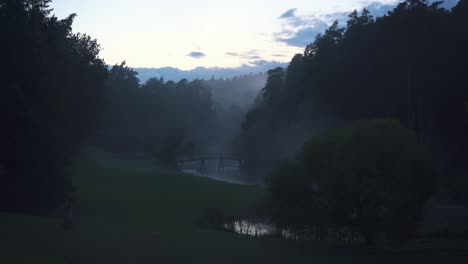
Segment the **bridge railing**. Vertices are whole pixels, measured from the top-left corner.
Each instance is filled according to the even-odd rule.
[[[189,163],[198,162],[200,163],[199,167],[199,171],[202,172],[206,172],[207,170],[206,161],[213,160],[217,161],[219,163],[218,164],[217,168],[219,173],[224,173],[225,167],[231,167],[240,169],[243,167],[244,161],[242,158],[232,155],[225,155],[221,153],[217,155],[207,155],[193,156],[189,158],[181,158],[177,160],[180,169],[184,169],[184,163]],[[229,164],[228,166],[225,165],[225,161],[236,161],[238,166]]]

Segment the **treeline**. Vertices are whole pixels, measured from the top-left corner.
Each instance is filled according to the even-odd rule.
[[[442,9],[439,2],[431,3],[420,0],[404,1],[383,17],[375,18],[366,10],[351,13],[346,26],[342,29],[336,21],[325,33],[318,35],[313,43],[307,46],[303,54],[297,54],[286,69],[279,68],[268,71],[268,81],[261,93],[259,102],[247,115],[242,126],[242,132],[238,139],[238,152],[247,159],[250,170],[263,172],[271,167],[275,160],[290,156],[312,135],[322,133],[333,127],[362,119],[388,118],[397,119],[406,127],[414,130],[420,142],[429,145],[436,158],[445,169],[452,171],[466,170],[468,147],[468,116],[467,111],[468,93],[467,68],[468,50],[467,1],[462,0],[451,10]]]
[[[107,100],[102,115],[96,143],[106,149],[117,152],[142,153],[155,156],[165,165],[172,166],[175,161],[175,157],[179,155],[190,155],[195,150],[193,143],[204,140],[204,128],[214,118],[213,105],[210,91],[199,80],[190,82],[184,79],[178,82],[168,81],[161,79],[150,79],[145,84],[140,86],[136,72],[123,63],[113,67],[109,72],[109,77],[106,84],[106,96]]]
[[[69,159],[79,148],[95,124],[96,115],[104,99],[104,86],[107,75],[106,64],[98,56],[100,48],[96,41],[86,35],[72,33],[72,25],[75,15],[60,20],[50,15],[49,4],[50,0],[0,0],[0,118],[1,122],[0,137],[0,210],[17,211],[40,211],[52,208],[60,202],[72,188],[71,181],[66,172]]]
[[[228,152],[233,138],[238,132],[240,124],[245,113],[252,102],[255,95],[261,88],[266,78],[266,74],[248,75],[227,79],[196,80],[188,82],[185,78],[177,82],[154,78],[150,79],[141,86],[136,72],[123,63],[112,67],[106,85],[106,96],[107,100],[100,121],[100,126],[94,143],[114,152],[138,153],[154,158],[163,166],[174,167],[177,157],[211,153]]]

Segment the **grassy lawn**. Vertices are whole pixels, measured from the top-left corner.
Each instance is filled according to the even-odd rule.
[[[114,264],[125,263],[331,263],[468,263],[468,257],[447,253],[393,254],[355,249],[321,246],[305,243],[275,239],[257,239],[240,236],[226,232],[200,228],[197,221],[206,210],[216,208],[231,212],[236,212],[249,207],[267,195],[264,189],[257,187],[228,184],[197,177],[161,170],[143,161],[127,160],[96,150],[88,149],[74,162],[71,169],[76,187],[74,213],[74,228],[70,230],[61,229],[61,217],[44,217],[0,214],[0,264],[21,263],[87,263]]]

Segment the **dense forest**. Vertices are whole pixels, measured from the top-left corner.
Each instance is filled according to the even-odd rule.
[[[49,0],[36,1],[19,1],[1,0],[0,5],[0,117],[2,124],[0,131],[0,175],[2,183],[0,187],[0,206],[1,210],[40,211],[53,207],[62,202],[67,192],[71,191],[71,179],[67,176],[66,169],[70,159],[81,147],[87,135],[92,133],[97,121],[96,117],[104,98],[104,90],[107,74],[105,62],[99,58],[100,47],[96,41],[87,35],[72,33],[74,14],[62,20],[50,15]]]
[[[350,13],[346,28],[341,28],[337,20],[326,32],[317,36],[314,42],[307,46],[303,54],[297,54],[286,69],[279,68],[268,71],[268,81],[261,93],[259,102],[248,113],[243,123],[238,151],[251,162],[252,171],[256,167],[264,171],[276,160],[291,156],[312,134],[320,134],[328,129],[357,120],[383,118],[397,119],[407,128],[412,129],[417,135],[420,142],[429,145],[440,165],[451,171],[466,170],[468,139],[467,107],[468,92],[465,77],[467,73],[467,18],[466,1],[461,1],[452,11],[442,8],[439,2],[430,4],[426,1],[405,1],[382,17],[375,18],[366,10]]]
[[[199,154],[231,152],[232,139],[238,134],[243,117],[266,80],[266,74],[247,75],[228,79],[195,80],[190,82],[184,79],[177,82],[154,78],[153,77],[140,86],[137,74],[134,70],[126,66],[125,63],[111,67],[106,85],[106,96],[107,100],[101,115],[99,128],[95,140],[95,144],[115,152],[145,155],[155,159],[161,165],[174,168],[177,157],[188,157]]]

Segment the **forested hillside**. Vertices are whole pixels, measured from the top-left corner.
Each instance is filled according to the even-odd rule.
[[[268,71],[268,82],[260,94],[261,102],[251,109],[244,120],[241,134],[238,140],[238,152],[249,160],[250,170],[263,172],[272,166],[272,161],[289,156],[299,148],[306,139],[335,127],[357,120],[381,118],[399,119],[404,127],[412,129],[420,142],[428,145],[439,165],[445,169],[452,171],[466,170],[468,147],[468,87],[466,63],[468,59],[468,20],[467,1],[460,1],[452,11],[442,8],[439,2],[429,3],[425,1],[411,0],[403,2],[383,17],[374,17],[367,9],[351,13],[345,27],[341,28],[337,21],[304,50],[304,54],[297,54],[286,69],[279,68]]]
[[[266,74],[261,74],[240,76],[230,79],[216,79],[187,81],[185,78],[177,82],[164,80],[164,78],[152,78],[140,86],[137,73],[123,63],[112,67],[106,85],[106,101],[95,140],[95,144],[115,152],[121,152],[137,154],[141,153],[149,157],[154,158],[164,166],[174,167],[176,158],[198,154],[231,152],[233,138],[238,134],[242,118],[253,103],[256,95],[260,91],[266,80]]]

